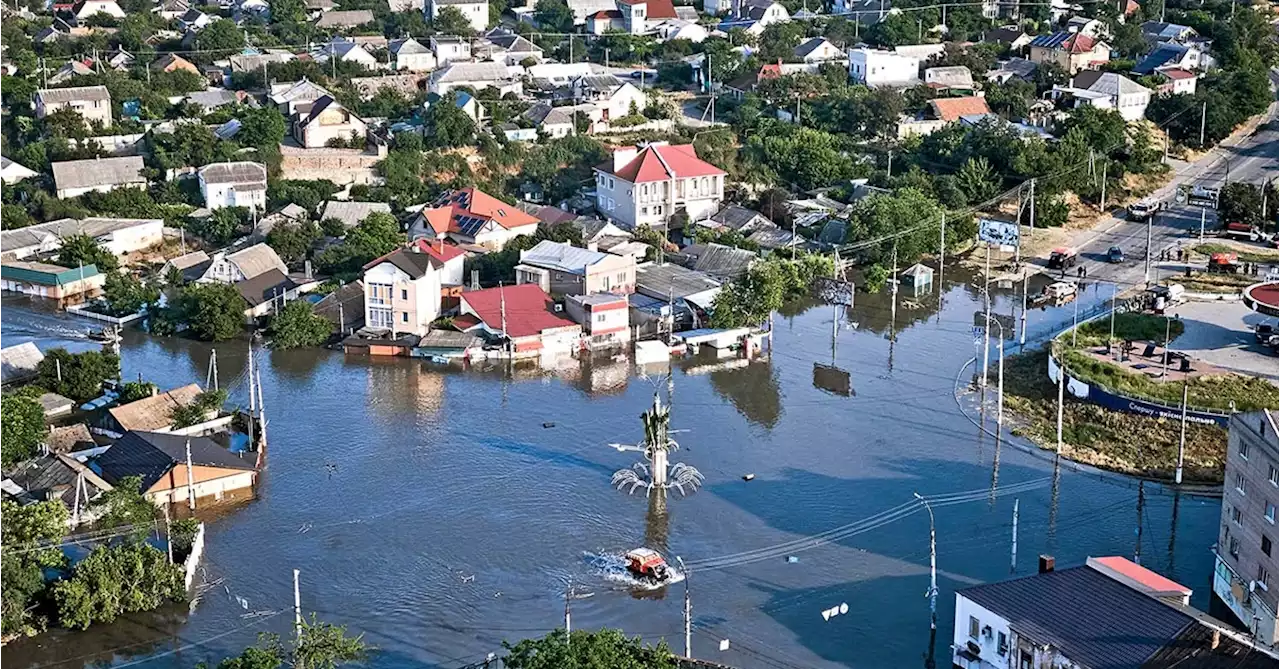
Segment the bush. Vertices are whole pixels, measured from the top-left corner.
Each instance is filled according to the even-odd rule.
[[[60,624],[71,629],[86,629],[94,623],[111,623],[121,614],[154,610],[166,601],[182,601],[186,594],[182,567],[168,563],[165,553],[143,543],[126,543],[110,547],[100,545],[86,558],[75,565],[71,577],[54,585],[53,592]]]
[[[208,341],[222,341],[232,338],[241,332],[245,320],[244,312],[248,305],[234,286],[218,283],[199,283],[185,286],[175,298],[171,316],[174,320],[186,323],[198,338]]]
[[[37,401],[27,395],[5,395],[0,401],[0,459],[5,469],[34,455],[38,446],[45,437],[46,432],[43,408]]]
[[[307,301],[297,300],[289,303],[270,319],[267,329],[267,334],[273,347],[283,349],[320,346],[328,340],[332,330],[330,322],[325,318],[314,313],[313,306]]]
[[[169,539],[173,551],[175,563],[182,563],[190,553],[201,521],[194,518],[185,518],[172,522],[169,532]]]

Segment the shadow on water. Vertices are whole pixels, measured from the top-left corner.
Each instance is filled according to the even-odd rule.
[[[737,358],[729,358],[723,365],[708,373],[712,388],[718,394],[731,402],[737,411],[750,421],[767,429],[775,427],[781,418],[783,411],[778,379],[772,363],[767,360],[748,361]],[[686,373],[697,373],[696,369],[700,366],[717,363],[710,363],[711,358],[700,355],[680,363]]]

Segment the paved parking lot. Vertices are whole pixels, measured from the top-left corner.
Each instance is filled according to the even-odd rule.
[[[1253,327],[1262,322],[1275,322],[1275,320],[1254,312],[1237,301],[1227,302],[1190,302],[1178,306],[1174,311],[1184,324],[1185,332],[1171,343],[1171,348],[1219,367],[1266,378],[1280,384],[1279,360],[1254,340]]]

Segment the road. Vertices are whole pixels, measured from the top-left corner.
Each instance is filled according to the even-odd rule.
[[[1179,184],[1196,184],[1219,188],[1228,180],[1260,184],[1266,179],[1276,177],[1280,150],[1280,134],[1274,108],[1256,132],[1228,139],[1195,162],[1170,161],[1176,177],[1152,194],[1152,198],[1169,204],[1150,224],[1150,245],[1153,255],[1164,249],[1187,243],[1200,228],[1203,212],[1206,229],[1217,228],[1216,211],[1174,203],[1174,194]],[[1147,223],[1125,220],[1123,211],[1118,211],[1119,217],[1111,217],[1090,231],[1080,233],[1073,242],[1080,253],[1080,265],[1085,266],[1088,278],[1117,282],[1122,285],[1140,284],[1146,280]],[[1113,245],[1124,249],[1126,261],[1120,265],[1106,262],[1106,253]],[[1160,268],[1154,261],[1151,274],[1154,279]],[[1037,263],[1043,266],[1046,259],[1037,259]]]

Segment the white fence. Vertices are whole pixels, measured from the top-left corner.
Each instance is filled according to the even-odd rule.
[[[67,307],[67,311],[75,315],[113,324],[122,326],[131,322],[136,321],[145,317],[145,313],[139,312],[121,317],[114,317],[98,313],[90,310],[90,305],[85,305],[81,304]]]
[[[188,590],[191,588],[196,569],[202,556],[204,546],[205,534],[205,523],[200,523],[198,527],[192,544],[190,553],[184,562],[185,582],[185,586]]]

